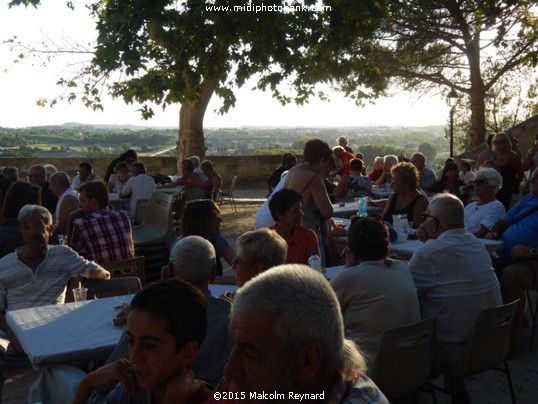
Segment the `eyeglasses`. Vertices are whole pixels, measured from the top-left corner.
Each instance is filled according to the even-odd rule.
[[[237,265],[246,264],[245,260],[242,260],[242,259],[238,257],[234,257],[232,260],[232,264],[231,262],[232,267],[236,267]]]
[[[424,222],[427,218],[432,218],[437,221],[439,221],[439,219],[434,216],[427,213],[428,212],[425,212],[421,213],[421,215]]]
[[[479,186],[488,184],[487,183],[487,181],[482,179],[478,179],[480,180],[474,180],[473,183],[476,187],[477,184]]]

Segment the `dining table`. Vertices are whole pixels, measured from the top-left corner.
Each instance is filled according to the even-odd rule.
[[[347,202],[342,202],[333,204],[333,216],[340,218],[346,218],[357,214],[358,207],[356,202],[352,201]],[[383,211],[383,208],[377,206],[373,206],[367,205],[367,211],[368,215],[381,215]]]
[[[6,322],[15,334],[34,369],[39,369],[47,365],[60,364],[77,364],[84,363],[94,360],[105,360],[113,350],[123,332],[123,327],[113,325],[113,319],[121,306],[130,302],[134,295],[123,295],[80,302],[40,306],[6,312]]]

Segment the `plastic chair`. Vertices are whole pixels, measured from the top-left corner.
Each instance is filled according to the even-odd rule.
[[[134,257],[129,259],[113,261],[108,263],[104,265],[104,268],[108,270],[111,274],[111,278],[132,277],[138,277],[143,288],[146,284],[145,275],[145,257],[141,256],[142,257]]]
[[[436,326],[436,317],[432,317],[421,322],[389,330],[384,333],[381,342],[377,357],[376,373],[373,379],[377,385],[389,400],[393,400],[414,394],[428,381],[436,362],[435,334]],[[433,388],[429,392],[434,395]]]
[[[168,249],[173,239],[173,231],[172,208],[173,195],[167,194],[160,191],[154,191],[150,198],[142,223],[137,226],[133,226],[133,237],[135,248],[155,244],[164,244]]]
[[[90,299],[117,296],[130,294],[134,294],[141,290],[142,286],[138,277],[123,277],[119,278],[113,278],[106,280],[102,280],[88,279],[82,286],[88,289],[87,294],[87,298]]]
[[[149,201],[148,199],[139,199],[138,201],[137,199],[135,214],[133,225],[138,225],[142,223],[144,218],[145,214]]]
[[[507,361],[510,350],[514,323],[514,319],[519,299],[511,303],[482,311],[477,320],[467,347],[465,354],[461,363],[455,366],[449,367],[442,367],[441,372],[446,376],[457,378],[463,378],[475,375],[487,370],[494,369],[503,370],[495,367],[503,363],[509,386],[512,402],[515,404],[516,402],[512,381]]]
[[[234,211],[237,211],[234,198],[233,193],[236,189],[236,185],[238,178],[236,174],[232,179],[229,189],[225,192],[221,191],[219,194],[218,203],[221,205],[227,203],[229,203],[232,207]]]

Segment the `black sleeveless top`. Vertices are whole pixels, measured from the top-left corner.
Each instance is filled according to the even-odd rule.
[[[413,214],[415,206],[417,202],[420,198],[426,198],[420,194],[414,198],[412,202],[402,209],[398,210],[396,208],[396,204],[397,196],[393,198],[389,206],[389,208],[383,217],[383,220],[390,223],[393,223],[392,215],[397,214],[406,214],[409,222],[412,223],[413,221]]]

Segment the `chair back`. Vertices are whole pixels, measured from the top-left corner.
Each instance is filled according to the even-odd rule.
[[[233,193],[236,189],[236,185],[238,178],[238,176],[236,175],[234,175],[231,182],[230,187],[227,192],[229,194]]]
[[[143,288],[146,284],[145,275],[145,257],[141,256],[142,257],[134,257],[129,259],[113,261],[108,263],[103,266],[110,272],[112,278],[129,277],[136,276],[140,281]]]
[[[138,201],[137,199],[135,214],[133,225],[137,225],[143,222],[145,214],[149,201],[148,199],[139,199]]]
[[[150,198],[142,223],[137,226],[133,226],[133,238],[135,247],[143,245],[164,243],[168,248],[173,240],[173,231],[172,208],[173,195],[158,191],[154,191]]]
[[[462,372],[465,371],[465,375],[473,375],[489,369],[493,368],[506,360],[510,351],[515,313],[520,299],[511,303],[484,310],[480,313],[473,331],[463,362],[458,366]]]
[[[134,294],[141,290],[142,286],[140,280],[136,277],[124,277],[120,278],[113,278],[106,280],[89,279],[83,285],[88,289],[87,294],[87,298],[90,299],[117,296],[130,294]]]
[[[421,322],[389,330],[383,334],[377,358],[376,372],[373,380],[389,400],[397,399],[417,391],[428,379],[435,362],[435,343],[436,317],[432,317]]]

